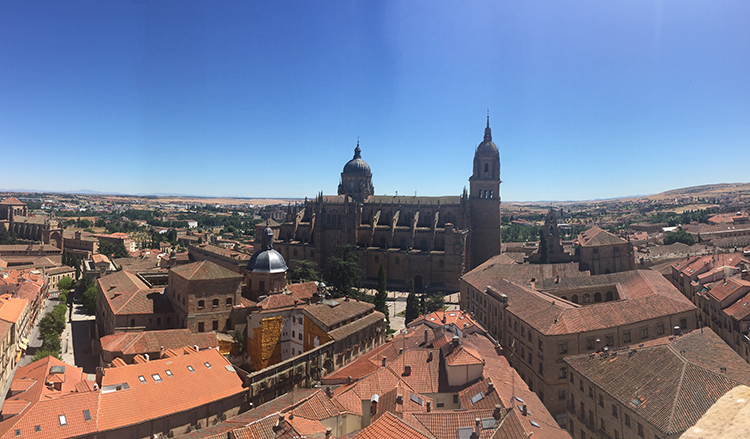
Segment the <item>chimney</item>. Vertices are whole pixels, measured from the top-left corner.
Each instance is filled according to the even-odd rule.
[[[403,348],[399,348],[399,355],[402,355],[404,350]]]
[[[487,394],[489,394],[493,392],[494,390],[494,383],[490,382],[488,385],[487,390]]]
[[[388,357],[384,356],[382,358],[382,367],[386,367],[387,365],[387,358]]]
[[[433,352],[431,349],[429,352],[428,350],[428,355],[427,362],[431,362],[433,359]]]
[[[475,434],[477,438],[480,436],[481,430],[482,429],[481,418],[475,418],[474,434]]]
[[[145,353],[143,354],[146,361],[146,362],[150,361],[150,357],[148,353]]]
[[[345,297],[345,301],[348,302],[349,301],[349,297],[347,294]]]
[[[444,311],[442,319],[442,323],[445,324],[447,323],[446,313]]]
[[[96,383],[100,389],[102,386],[102,382],[103,378],[106,374],[105,368],[101,367],[97,367],[96,370]]]
[[[373,394],[371,398],[371,415],[373,416],[377,414],[378,412],[378,402],[379,398],[378,394]]]
[[[286,420],[285,421],[285,416],[283,413],[279,413],[277,423],[274,429],[276,431],[278,431],[282,430],[285,426]]]
[[[408,365],[408,364],[404,366],[404,376],[410,376],[411,372],[411,365]]]
[[[396,400],[396,404],[403,404],[403,394],[398,394]]]
[[[353,382],[353,378],[351,376],[347,376],[347,383],[350,384]]]
[[[194,345],[194,348],[196,352],[199,352],[199,347],[198,345]]]
[[[499,421],[501,417],[502,413],[502,407],[500,404],[496,404],[493,413],[493,418],[497,421]]]
[[[673,336],[679,336],[681,331],[680,330],[680,326],[674,326],[673,329]]]
[[[525,402],[522,406],[522,414],[523,416],[527,416],[528,414],[527,404],[526,406]]]
[[[325,390],[326,394],[329,398],[331,398],[335,395],[329,385]]]
[[[426,403],[426,412],[431,412],[431,403],[432,402],[428,401]]]
[[[326,429],[325,438],[328,439],[332,438],[332,429],[331,427],[327,427]]]
[[[160,350],[159,358],[163,358],[164,357],[165,349],[163,345],[162,347],[161,345]]]

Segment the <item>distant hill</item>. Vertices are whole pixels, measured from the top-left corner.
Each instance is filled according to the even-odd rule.
[[[750,183],[734,183],[730,184],[726,183],[716,184],[696,186],[671,190],[654,195],[651,197],[673,197],[683,195],[695,196],[706,195],[714,195],[722,193],[739,192],[750,191]]]

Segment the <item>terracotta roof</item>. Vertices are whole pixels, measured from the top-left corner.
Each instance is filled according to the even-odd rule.
[[[403,354],[393,361],[388,363],[388,367],[406,383],[412,388],[420,393],[438,393],[440,382],[440,351],[437,349],[423,349],[413,348],[406,350]],[[411,366],[410,374],[406,375],[405,370],[406,365]],[[430,360],[430,352],[432,352],[432,357]]]
[[[658,273],[650,270],[637,270],[606,275],[598,275],[585,278],[562,278],[555,288],[562,290],[571,290],[577,287],[598,285],[605,286],[614,284],[621,300],[596,303],[584,306],[572,303],[555,296],[527,288],[502,279],[491,278],[482,272],[465,275],[464,280],[483,292],[489,284],[498,292],[508,295],[508,309],[512,314],[521,319],[542,333],[548,335],[578,333],[619,326],[695,310],[695,306],[668,281]],[[543,288],[549,285],[546,281]]]
[[[7,198],[1,202],[0,201],[0,205],[10,205],[21,206],[25,206],[26,204],[22,202],[15,197],[10,197],[8,198]]]
[[[20,323],[21,318],[28,305],[28,300],[19,298],[13,298],[6,294],[0,297],[0,319],[10,322]]]
[[[447,364],[450,366],[457,366],[477,364],[482,364],[483,361],[480,355],[473,349],[467,346],[462,345],[458,349],[454,349],[445,359]]]
[[[159,352],[162,346],[166,349],[174,349],[186,346],[198,345],[201,350],[212,347],[219,346],[215,332],[194,333],[187,329],[171,329],[169,330],[161,330],[138,332],[122,332],[105,336],[100,339],[102,350],[125,355],[130,355],[146,353]]]
[[[374,421],[374,422],[353,437],[357,439],[435,439],[432,435],[425,434],[388,412]],[[454,439],[454,435],[451,439]]]
[[[627,244],[627,241],[607,231],[602,229],[597,226],[594,226],[577,236],[578,242],[583,247],[587,247],[611,245],[622,244]]]
[[[204,280],[227,279],[241,279],[242,275],[221,266],[210,261],[202,261],[178,266],[171,269],[171,272],[183,278],[190,280]]]
[[[615,355],[599,356],[580,355],[566,358],[566,362],[575,370],[658,429],[662,434],[673,435],[681,433],[692,425],[725,393],[737,385],[750,383],[750,366],[710,330],[692,332],[683,336],[659,339],[642,348],[619,352]]]
[[[472,318],[470,314],[462,310],[456,310],[452,311],[437,311],[427,315],[419,317],[406,326],[410,328],[424,323],[433,328],[445,324],[454,325],[462,331],[466,331],[467,329],[472,327],[476,330],[484,331],[484,329]]]
[[[743,296],[750,291],[750,281],[745,280],[732,277],[734,278],[728,278],[714,286],[708,291],[707,295],[719,302],[721,302],[733,295],[738,295]]]
[[[328,335],[335,340],[341,340],[371,325],[374,325],[384,321],[384,314],[377,311],[374,311],[369,314],[337,328],[329,332]]]
[[[493,257],[463,276],[467,279],[470,277],[487,279],[481,288],[482,292],[487,285],[491,285],[488,280],[502,278],[523,285],[531,284],[533,278],[536,282],[545,279],[580,277],[590,276],[590,271],[579,271],[579,263],[545,264],[503,264],[495,263]]]
[[[476,418],[485,419],[493,418],[493,410],[477,410],[463,411],[447,410],[438,412],[411,414],[409,419],[413,418],[421,425],[422,429],[429,431],[436,439],[455,439],[460,437],[458,434],[459,428],[468,428],[473,430]],[[479,439],[489,439],[495,432],[496,428],[482,428],[480,432]]]
[[[345,409],[334,400],[327,396],[325,391],[318,389],[314,394],[291,410],[292,414],[309,419],[321,420],[337,416]]]
[[[369,313],[374,309],[374,305],[370,303],[353,300],[338,299],[334,300],[335,306],[328,305],[322,301],[305,307],[306,313],[319,322],[328,330],[333,327],[356,316],[361,316]]]
[[[162,293],[164,289],[150,288],[130,270],[121,270],[98,279],[99,288],[104,294],[114,314],[120,314],[124,315],[137,314],[170,313],[173,309],[168,297]]]
[[[313,295],[317,290],[317,285],[313,282],[306,282],[304,283],[288,285],[286,291],[279,293],[268,295],[268,297],[258,303],[258,306],[262,309],[266,310],[283,308],[298,305],[303,305],[313,297]]]
[[[724,309],[724,313],[732,317],[736,320],[742,320],[750,316],[750,293],[746,294],[731,305]]]
[[[107,369],[102,382],[102,391],[99,408],[99,429],[103,431],[140,423],[149,419],[156,419],[169,414],[188,410],[244,392],[242,380],[228,361],[216,349],[209,349],[187,355],[150,361],[146,363]],[[115,386],[127,382],[129,389],[108,391],[109,386]],[[201,392],[191,392],[190,398],[185,398],[185,389],[201,389]],[[152,374],[159,374],[160,382],[156,382]],[[172,376],[167,376],[166,369],[172,371]],[[146,382],[142,383],[138,376],[143,376]],[[187,370],[190,365],[194,371]]]

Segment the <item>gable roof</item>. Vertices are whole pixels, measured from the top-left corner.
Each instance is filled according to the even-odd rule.
[[[121,332],[105,336],[100,339],[102,350],[125,355],[131,355],[155,352],[159,352],[162,347],[166,349],[177,349],[186,346],[198,345],[201,350],[218,346],[218,340],[215,332],[194,333],[187,329],[171,329],[169,330],[160,330],[136,332]]]
[[[409,424],[400,419],[389,412],[386,412],[367,427],[353,437],[355,439],[435,439],[434,436],[430,435],[418,430]]]
[[[161,288],[149,288],[133,271],[123,270],[108,275],[98,279],[97,282],[110,307],[115,315],[166,313],[174,312],[171,303]]]
[[[21,206],[25,206],[26,204],[22,202],[15,197],[8,197],[0,203],[0,205],[10,205]]]
[[[623,244],[627,244],[627,241],[607,231],[602,229],[597,226],[594,226],[578,235],[578,242],[583,247],[588,247],[612,245]]]
[[[692,425],[725,393],[737,385],[750,383],[750,366],[741,358],[711,330],[692,332],[682,336],[659,339],[647,344],[644,348],[607,355],[579,355],[564,359],[571,367],[666,435],[673,435],[684,431]]]
[[[242,279],[242,275],[228,269],[210,261],[205,260],[203,261],[181,265],[179,265],[171,269],[171,272],[185,279],[192,280],[206,280],[229,279]]]

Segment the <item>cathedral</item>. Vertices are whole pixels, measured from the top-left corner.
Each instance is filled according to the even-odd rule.
[[[320,195],[299,205],[289,206],[284,223],[271,225],[274,235],[274,247],[293,268],[296,260],[306,259],[315,261],[323,271],[327,268],[327,260],[339,245],[356,245],[360,269],[364,272],[363,286],[375,286],[380,266],[384,266],[389,289],[406,289],[409,279],[413,279],[416,291],[441,291],[445,293],[459,291],[459,279],[464,273],[500,253],[501,244],[500,187],[500,165],[499,152],[492,140],[488,117],[483,140],[476,146],[468,193],[465,188],[461,195],[432,197],[424,196],[391,196],[375,195],[371,168],[363,158],[358,142],[352,159],[346,163],[341,174],[337,195]]]

